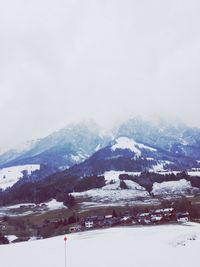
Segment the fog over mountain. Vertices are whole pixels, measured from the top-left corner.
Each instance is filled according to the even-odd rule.
[[[91,118],[107,128],[117,122],[136,115],[154,118],[160,116],[177,117],[190,125],[200,127],[199,87],[200,83],[199,73],[200,57],[199,51],[200,43],[200,33],[199,29],[200,21],[200,4],[198,0],[186,1],[175,0],[163,1],[133,1],[129,0],[121,1],[115,0],[106,1],[38,0],[29,2],[21,0],[17,1],[10,0],[0,3],[0,114],[1,130],[0,147],[11,147],[15,144],[47,135],[65,126],[70,122]]]

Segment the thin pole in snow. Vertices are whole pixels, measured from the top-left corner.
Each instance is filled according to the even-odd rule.
[[[67,267],[67,260],[66,255],[67,257],[66,252],[66,248],[67,236],[65,236],[64,239],[65,244],[64,247],[64,251],[65,257],[64,255],[65,259],[65,265],[63,266]]]

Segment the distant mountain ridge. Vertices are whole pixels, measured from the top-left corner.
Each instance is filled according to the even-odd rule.
[[[80,177],[96,175],[100,175],[107,171],[113,170],[116,171],[139,172],[152,171],[158,171],[162,172],[169,171],[182,171],[200,167],[199,163],[195,160],[184,155],[180,155],[158,148],[145,144],[139,143],[134,140],[127,137],[120,137],[113,141],[111,145],[101,149],[92,155],[92,156],[81,163],[71,167],[70,169],[65,171],[68,175],[78,176]]]
[[[163,190],[176,193],[182,193],[187,192],[194,194],[199,192],[200,185],[200,181],[199,177],[191,177],[184,173],[177,176],[173,174],[177,172],[192,171],[193,169],[200,170],[200,161],[180,153],[175,153],[169,150],[165,150],[155,145],[151,145],[147,143],[138,142],[132,138],[125,136],[120,136],[114,140],[110,141],[108,145],[100,149],[98,144],[98,150],[82,162],[75,164],[63,171],[57,171],[53,170],[54,173],[48,173],[49,167],[47,166],[41,168],[44,175],[40,175],[40,171],[34,172],[29,176],[24,177],[11,187],[0,194],[0,200],[4,203],[11,203],[14,201],[46,201],[52,198],[62,197],[67,193],[71,193],[75,191],[83,191],[98,188],[102,188],[103,191],[98,191],[101,197],[103,192],[104,200],[112,193],[114,200],[117,194],[125,200],[125,193],[129,193],[130,200],[133,199],[132,193],[134,193],[134,199],[141,195],[145,197],[152,192],[163,192]],[[107,178],[105,174],[115,172],[114,181]],[[133,191],[117,191],[115,195],[114,190],[128,190],[129,188]],[[167,181],[161,186],[154,183],[161,183]],[[94,190],[92,194],[97,194]],[[159,174],[158,178],[155,173]]]
[[[162,121],[159,123],[152,123],[138,118],[134,118],[122,123],[108,134],[102,135],[102,130],[95,122],[84,122],[77,124],[71,124],[64,128],[58,131],[53,133],[46,137],[38,140],[29,142],[30,143],[20,150],[10,150],[0,155],[0,167],[6,167],[29,164],[43,164],[49,166],[53,169],[62,170],[67,169],[75,165],[80,163],[89,158],[96,152],[111,145],[115,140],[121,137],[126,137],[137,142],[157,149],[158,155],[162,151],[165,155],[164,159],[175,157],[178,165],[182,170],[192,166],[195,167],[199,167],[198,162],[200,159],[200,128],[191,128],[181,123],[172,124],[172,123]]]
[[[32,164],[43,164],[50,165],[59,169],[65,169],[70,167],[84,160],[94,153],[98,149],[104,146],[108,143],[109,137],[105,137],[101,135],[101,131],[98,125],[92,122],[88,123],[83,122],[78,124],[71,124],[64,128],[58,131],[53,133],[46,137],[35,141],[32,146],[28,150],[26,149],[19,152],[15,150],[10,150],[0,155],[0,165],[1,167],[17,165]]]
[[[176,122],[176,125],[168,122],[162,121],[159,123],[153,123],[136,118],[127,121],[121,124],[115,131],[115,137],[126,135],[125,136],[132,138],[138,142],[147,143],[163,149],[176,154],[188,156],[197,159],[200,157],[200,128],[192,128],[180,122]]]

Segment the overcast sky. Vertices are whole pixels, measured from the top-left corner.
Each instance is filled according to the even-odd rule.
[[[141,0],[101,0],[97,1],[73,0],[7,0],[0,3],[0,146],[9,145],[45,135],[64,126],[70,121],[82,119],[93,118],[107,127],[117,121],[134,115],[149,116],[162,116],[179,117],[185,122],[195,126],[200,126],[200,14],[200,1],[176,0],[161,1]]]

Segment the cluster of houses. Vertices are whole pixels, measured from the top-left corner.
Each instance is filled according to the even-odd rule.
[[[69,228],[69,232],[75,232],[98,228],[110,227],[120,225],[142,225],[159,224],[173,222],[180,222],[184,223],[189,221],[189,214],[188,212],[182,213],[176,213],[174,209],[175,208],[166,208],[164,209],[159,209],[150,211],[146,213],[140,213],[136,215],[131,215],[129,212],[125,212],[123,215],[117,216],[110,214],[103,216],[97,216],[97,215],[86,217],[82,219],[79,225],[76,225]]]
[[[177,221],[178,222],[188,222],[189,220],[189,214],[188,212],[182,213],[176,213],[174,209],[175,208],[166,208],[164,209],[159,209],[151,211],[147,213],[138,214],[136,217],[138,223],[143,224],[153,224],[160,223],[173,222]]]

